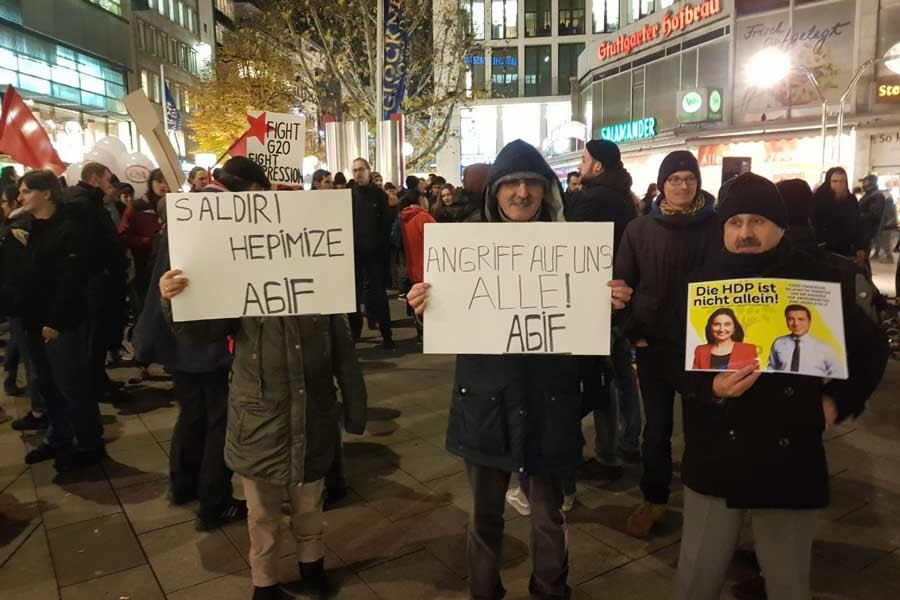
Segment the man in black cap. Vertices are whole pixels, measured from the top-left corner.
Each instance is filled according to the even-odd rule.
[[[585,391],[585,413],[593,410],[596,434],[594,445],[597,464],[588,464],[590,477],[608,480],[618,480],[623,474],[618,424],[620,410],[624,411],[628,421],[640,423],[640,408],[638,404],[637,384],[632,366],[632,346],[618,325],[614,325],[610,359],[603,357],[585,357],[581,359]],[[566,211],[566,220],[574,222],[612,222],[614,226],[614,253],[618,250],[620,240],[628,223],[638,216],[631,198],[632,178],[623,165],[620,150],[614,142],[607,140],[589,140],[586,145],[579,168],[582,190],[572,195]],[[607,379],[604,374],[611,371],[613,386],[603,385]],[[637,435],[635,431],[635,438],[630,449],[632,458],[636,453]],[[573,485],[566,494],[575,494]]]
[[[700,282],[752,277],[797,279],[840,283],[849,378],[841,380],[784,373],[760,373],[758,363],[732,373],[689,373],[683,380],[685,447],[681,473],[684,486],[684,521],[679,562],[677,599],[718,600],[746,513],[751,517],[757,554],[765,581],[766,596],[771,600],[809,599],[811,546],[816,529],[817,510],[829,505],[828,470],[822,438],[824,428],[859,414],[883,375],[889,348],[873,322],[855,305],[853,281],[828,262],[798,250],[784,234],[789,215],[773,182],[747,172],[736,178],[720,202],[718,224],[723,228],[724,244],[689,280]],[[687,286],[678,292],[682,336],[685,330]]]
[[[670,153],[661,164],[657,183],[661,193],[654,203],[650,214],[636,218],[625,229],[615,261],[614,276],[623,279],[636,291],[622,326],[625,334],[636,347],[638,376],[644,408],[645,420],[641,452],[643,470],[641,484],[644,501],[629,518],[627,530],[634,537],[647,538],[654,525],[665,516],[672,476],[671,441],[675,392],[679,374],[683,367],[684,329],[678,326],[682,318],[673,299],[682,293],[688,273],[721,247],[721,229],[715,218],[714,197],[702,190],[699,164],[693,154],[683,150]]]

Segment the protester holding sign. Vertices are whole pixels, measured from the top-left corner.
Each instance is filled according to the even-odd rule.
[[[752,520],[755,544],[769,600],[810,599],[810,559],[818,509],[828,506],[828,471],[822,439],[823,427],[859,414],[882,377],[889,349],[874,325],[854,303],[853,280],[821,260],[796,250],[784,234],[788,214],[773,183],[750,172],[737,177],[720,203],[719,212],[724,228],[724,251],[720,251],[689,279],[694,282],[711,282],[739,278],[782,278],[839,284],[850,379],[841,380],[790,373],[761,373],[758,363],[727,373],[688,373],[683,385],[685,444],[681,475],[684,483],[684,523],[678,571],[678,597],[687,600],[713,600],[719,597],[747,510]],[[808,327],[794,324],[798,334]],[[788,315],[799,310],[789,305]]]
[[[682,317],[672,300],[682,293],[688,273],[721,246],[721,229],[716,222],[713,197],[703,190],[699,164],[693,154],[683,150],[670,153],[661,163],[657,184],[662,192],[656,200],[649,215],[638,217],[626,227],[616,259],[615,275],[635,288],[635,296],[622,325],[625,334],[636,347],[638,379],[644,407],[645,423],[641,451],[642,467],[641,489],[644,501],[629,518],[627,530],[632,536],[648,538],[654,525],[665,516],[672,477],[671,437],[673,429],[674,403],[678,374],[682,368],[684,331],[676,325]]]
[[[581,458],[580,436],[581,402],[578,358],[570,355],[458,355],[447,437],[447,450],[464,458],[474,498],[467,540],[467,571],[472,598],[499,598],[505,593],[499,575],[503,529],[504,498],[513,472],[522,473],[521,483],[531,507],[533,573],[530,586],[533,596],[544,598],[568,598],[572,592],[566,582],[568,567],[565,520],[560,508],[563,501],[563,477],[571,473]],[[562,220],[562,191],[554,173],[537,150],[519,139],[502,148],[488,176],[484,212],[489,221],[501,223],[549,222]],[[418,283],[408,293],[408,301],[419,315],[425,311],[430,284]],[[621,282],[610,282],[614,306],[621,307],[630,298],[631,290]]]
[[[241,476],[249,512],[250,558],[255,600],[273,600],[278,597],[278,535],[283,495],[287,490],[292,508],[291,527],[297,543],[297,555],[304,593],[326,595],[331,589],[324,570],[323,517],[323,493],[325,476],[333,462],[337,444],[336,432],[342,411],[345,430],[361,435],[366,426],[366,392],[347,318],[343,314],[331,315],[260,317],[173,322],[170,301],[187,289],[188,279],[178,270],[169,270],[159,280],[163,308],[178,337],[186,343],[215,343],[234,335],[235,345],[229,392],[229,413],[224,457],[229,467]],[[252,181],[257,178],[231,174],[227,163],[221,181],[233,188],[235,178]],[[336,379],[342,402],[337,401]]]

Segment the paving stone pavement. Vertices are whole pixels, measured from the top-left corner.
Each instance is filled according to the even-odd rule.
[[[38,443],[36,436],[23,436],[0,424],[0,599],[57,600],[247,600],[251,595],[246,524],[236,523],[205,534],[194,531],[195,506],[173,507],[167,503],[167,452],[177,411],[171,392],[171,381],[156,367],[153,380],[131,387],[132,400],[119,406],[102,405],[109,459],[101,466],[72,476],[58,476],[47,462],[27,469],[23,461],[26,449]],[[326,513],[326,565],[340,586],[339,598],[349,600],[467,599],[464,561],[465,531],[470,495],[460,461],[442,449],[453,369],[452,356],[421,356],[399,302],[391,301],[397,323],[398,351],[378,351],[371,336],[358,345],[370,396],[370,424],[366,435],[345,437],[351,495],[340,506]],[[816,599],[879,599],[900,598],[900,363],[891,360],[885,379],[862,419],[827,432],[833,495],[831,507],[821,513],[819,534],[814,546],[813,576]],[[578,483],[578,503],[569,515],[570,579],[577,599],[664,599],[670,596],[677,562],[681,519],[681,495],[678,484],[660,534],[647,543],[622,533],[629,508],[639,502],[638,467],[629,466],[623,480],[610,484]],[[528,521],[508,509],[503,558],[503,579],[510,600],[528,598]],[[297,580],[292,541],[285,528],[282,545],[282,581]],[[12,416],[27,408],[24,398],[2,398]],[[137,374],[133,367],[111,370],[112,377],[123,381]],[[752,574],[736,564],[728,578],[735,581]],[[592,440],[592,422],[585,420],[585,437]],[[679,435],[674,440],[676,458],[684,445]],[[721,598],[732,598],[727,586]]]

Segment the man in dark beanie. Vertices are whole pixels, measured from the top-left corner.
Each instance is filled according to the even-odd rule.
[[[568,600],[573,593],[567,584],[568,562],[565,519],[560,509],[563,501],[563,478],[572,473],[581,458],[580,428],[581,412],[580,378],[578,357],[568,355],[457,355],[446,448],[464,459],[473,498],[467,541],[466,557],[471,599],[496,600],[506,595],[500,579],[504,500],[513,471],[520,474],[520,483],[530,507],[533,572],[529,586],[531,598],[546,600]],[[519,139],[502,148],[488,175],[485,196],[484,219],[493,223],[562,222],[562,190],[556,175],[536,149]],[[430,285],[418,282],[408,293],[408,301],[418,315],[424,312]],[[613,307],[621,308],[630,296],[630,290],[620,282],[611,281]]]
[[[596,435],[594,445],[597,464],[589,464],[591,477],[608,480],[618,480],[623,473],[618,422],[621,409],[631,432],[630,448],[624,449],[636,456],[640,422],[640,411],[635,374],[632,365],[632,346],[619,327],[614,325],[610,358],[602,357],[585,357],[581,359],[585,393],[585,413],[593,411]],[[618,250],[620,241],[626,227],[638,215],[631,197],[632,178],[623,165],[619,147],[610,140],[589,140],[586,145],[579,168],[582,189],[572,195],[566,210],[566,220],[582,222],[612,222],[614,226],[614,253]],[[574,480],[566,491],[568,496],[575,493]],[[603,385],[612,378],[612,386]],[[611,371],[612,377],[605,376]]]
[[[636,347],[638,376],[644,408],[645,424],[641,449],[642,472],[641,489],[644,500],[629,518],[627,530],[634,537],[647,538],[655,524],[665,516],[672,476],[671,441],[675,392],[679,374],[683,368],[684,330],[678,326],[682,318],[673,299],[682,294],[688,273],[721,247],[721,230],[715,217],[713,196],[701,189],[701,176],[698,161],[689,151],[676,151],[667,155],[660,166],[658,184],[661,193],[652,206],[651,213],[633,220],[625,229],[615,261],[614,276],[625,281],[636,291],[622,324],[625,334]]]
[[[778,182],[776,186],[784,202],[788,217],[788,224],[786,234],[796,248],[811,254],[817,252],[816,235],[811,222],[811,218],[813,206],[813,193],[807,182],[801,179],[791,179]]]
[[[746,513],[752,520],[755,547],[764,578],[765,595],[771,600],[810,599],[810,560],[818,510],[829,506],[828,471],[822,439],[824,429],[847,418],[858,416],[883,375],[889,348],[873,322],[855,305],[852,280],[826,262],[796,249],[785,234],[789,214],[774,183],[747,172],[736,178],[719,204],[719,224],[723,229],[724,245],[688,280],[692,283],[751,277],[796,279],[839,283],[841,290],[849,379],[838,380],[779,372],[760,373],[758,363],[728,373],[690,372],[684,376],[681,389],[684,408],[685,449],[682,466],[684,489],[684,521],[679,562],[677,598],[688,600],[718,600]],[[687,286],[678,292],[682,336],[686,328]]]

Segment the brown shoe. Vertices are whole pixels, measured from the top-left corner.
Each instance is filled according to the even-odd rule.
[[[667,506],[663,504],[657,504],[646,502],[642,502],[629,517],[627,523],[626,532],[632,536],[641,539],[649,539],[652,529],[665,515]]]

